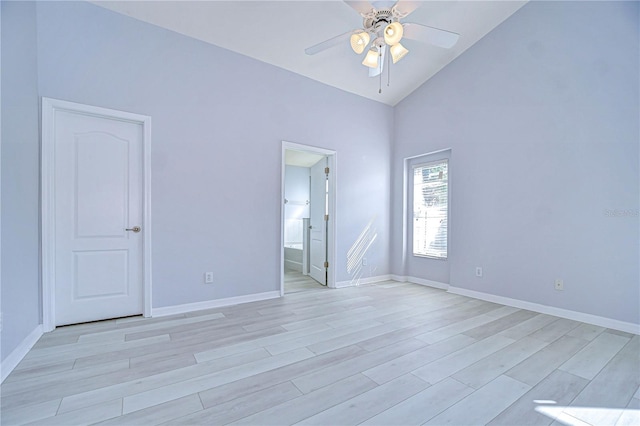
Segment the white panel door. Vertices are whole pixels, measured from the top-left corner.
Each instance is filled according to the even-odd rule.
[[[324,265],[327,260],[327,223],[325,220],[325,214],[327,214],[327,177],[325,173],[326,159],[323,159],[310,168],[310,228],[310,276],[317,281],[324,285],[327,285],[327,276],[326,269]]]
[[[143,132],[141,124],[111,118],[56,110],[54,140],[55,150],[55,324],[62,325],[141,314],[143,310],[142,250],[142,187],[143,182],[142,167]],[[141,228],[136,233],[134,227]]]

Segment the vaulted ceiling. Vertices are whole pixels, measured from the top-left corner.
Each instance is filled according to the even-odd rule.
[[[412,92],[524,5],[527,1],[428,1],[420,2],[400,0],[398,7],[402,9],[402,4],[417,3],[417,9],[402,21],[414,22],[458,33],[460,37],[455,47],[447,49],[411,40],[401,41],[410,52],[406,57],[383,72],[381,77],[368,77],[368,69],[361,64],[364,54],[359,56],[352,52],[348,40],[313,56],[305,54],[305,49],[333,37],[363,27],[363,19],[355,10],[343,1],[98,1],[92,2],[114,11],[259,60],[358,95],[393,106]],[[374,1],[371,5],[377,9],[394,6],[394,1]]]

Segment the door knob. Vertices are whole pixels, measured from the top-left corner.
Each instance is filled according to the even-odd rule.
[[[135,226],[132,228],[128,228],[124,230],[129,231],[134,231],[132,232],[137,233],[141,231],[141,228],[139,226]]]

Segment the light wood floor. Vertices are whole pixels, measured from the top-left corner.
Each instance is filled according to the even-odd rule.
[[[319,290],[323,290],[328,288],[319,283],[307,275],[304,275],[300,272],[295,271],[291,270],[284,270],[284,284],[285,294],[296,293],[302,291]]]
[[[297,292],[283,298],[163,318],[131,318],[60,328],[44,336],[1,386],[2,425],[30,423],[50,425],[100,424],[244,424],[269,425],[314,424],[321,425],[520,424],[640,424],[640,337],[582,323],[480,301],[421,286],[391,282],[345,289]]]

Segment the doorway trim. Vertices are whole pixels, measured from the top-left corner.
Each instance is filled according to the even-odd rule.
[[[143,316],[148,317],[152,315],[151,236],[151,117],[137,114],[44,97],[42,97],[41,156],[41,264],[43,332],[55,330],[55,193],[54,180],[55,172],[54,141],[55,117],[56,111],[62,111],[91,116],[127,121],[141,125],[143,141],[142,148],[142,173],[143,177],[142,198],[143,225],[145,230],[142,235]]]
[[[337,152],[333,150],[290,142],[282,141],[281,162],[281,167],[280,228],[280,297],[284,296],[284,210],[285,188],[285,154],[287,150],[299,151],[323,155],[328,158],[328,166],[330,170],[328,203],[329,219],[328,224],[327,243],[329,268],[327,276],[327,287],[332,288],[336,288],[336,239],[337,207],[336,203],[337,175]]]

